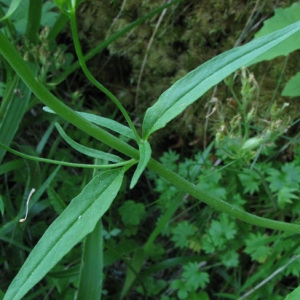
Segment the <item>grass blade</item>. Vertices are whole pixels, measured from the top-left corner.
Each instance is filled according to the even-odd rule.
[[[0,129],[0,142],[7,146],[9,146],[15,135],[17,131],[28,106],[29,100],[32,94],[30,90],[23,81],[18,80],[16,76],[11,84],[7,87],[8,91],[5,97],[9,97],[5,105],[1,107],[0,116],[1,114]],[[0,162],[1,162],[6,152],[6,150],[1,147],[0,152]]]
[[[103,276],[103,229],[101,220],[100,220],[93,231],[86,237],[84,244],[82,263],[81,262],[82,267],[80,275],[79,288],[77,296],[77,300],[94,299],[101,299],[101,291]]]
[[[98,158],[104,160],[112,161],[117,163],[122,161],[123,160],[119,157],[115,155],[91,148],[86,147],[76,142],[69,137],[58,123],[55,124],[55,125],[61,136],[69,145],[77,151],[86,155],[94,158]]]
[[[8,10],[4,17],[0,19],[0,21],[4,21],[4,20],[9,18],[16,10],[19,6],[22,0],[12,0],[12,1]]]

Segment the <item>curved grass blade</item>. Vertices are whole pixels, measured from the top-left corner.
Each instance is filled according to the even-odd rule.
[[[76,142],[69,137],[58,123],[55,124],[55,125],[61,136],[69,145],[77,151],[91,157],[110,161],[118,163],[123,161],[121,158],[115,155],[87,147],[84,146]]]
[[[145,169],[151,157],[151,147],[148,141],[141,141],[141,143],[139,143],[139,148],[140,158],[138,164],[131,181],[130,186],[131,189],[135,186],[138,180]]]
[[[102,222],[103,221],[99,220],[94,230],[86,237],[84,242],[82,260],[81,265],[79,285],[77,297],[77,300],[94,299],[101,299],[101,292],[103,277],[103,229]]]
[[[266,35],[243,46],[235,48],[217,56],[189,73],[177,82],[162,94],[156,103],[146,111],[143,123],[143,139],[147,140],[152,133],[162,128],[170,121],[180,114],[188,106],[194,102],[212,87],[221,81],[233,72],[243,66],[252,61],[257,57],[293,35],[300,30],[300,21],[299,21],[273,33]]]
[[[27,292],[46,275],[57,262],[88,234],[93,231],[98,221],[107,210],[116,196],[120,188],[124,174],[124,169],[105,171],[94,177],[86,186],[79,195],[75,197],[64,211],[51,225],[46,231],[27,259],[9,287],[3,300],[17,300],[22,299]]]
[[[12,1],[9,8],[4,17],[0,19],[0,22],[3,21],[11,16],[16,10],[19,6],[22,1],[23,0],[12,0]]]
[[[11,82],[7,86],[7,91],[2,102],[0,113],[0,142],[8,146],[10,145],[19,127],[27,108],[32,93],[25,83],[19,80],[16,75]],[[0,161],[1,163],[5,155],[6,149],[0,148]]]
[[[103,127],[106,128],[131,139],[135,139],[135,137],[132,130],[128,127],[119,123],[119,122],[103,117],[98,116],[93,114],[82,112],[75,111],[77,112],[77,113],[87,120],[95,124]],[[49,113],[54,113],[55,115],[55,112],[48,107],[43,107],[43,110]]]

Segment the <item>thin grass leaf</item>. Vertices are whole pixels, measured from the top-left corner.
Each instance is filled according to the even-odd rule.
[[[22,1],[23,0],[12,0],[12,1],[8,10],[6,14],[3,18],[0,19],[0,21],[3,21],[11,16],[16,10],[19,6]]]
[[[167,227],[170,222],[171,219],[179,207],[185,194],[183,193],[177,193],[173,199],[172,205],[169,205],[167,209],[165,211],[160,217],[156,224],[155,228],[150,235],[144,246],[144,250],[147,256],[148,255],[151,249],[151,248],[154,244],[154,242],[158,235]]]
[[[67,205],[65,204],[63,200],[55,191],[52,187],[48,187],[47,192],[48,197],[52,206],[57,213],[60,214],[66,209]]]
[[[29,210],[29,217],[31,208],[40,198],[56,176],[60,168],[60,166],[59,166],[55,168],[55,169],[50,175],[47,179],[36,191],[32,197],[30,201]],[[23,207],[15,218],[14,218],[10,221],[3,224],[0,228],[0,234],[1,238],[7,234],[8,234],[13,231],[17,224],[19,219],[23,216],[24,212]]]
[[[0,117],[1,115],[0,124],[0,142],[7,146],[9,146],[13,139],[18,129],[24,115],[26,111],[31,95],[31,91],[24,82],[19,80],[16,75],[12,82],[7,86],[7,90],[4,101],[5,105],[1,106]],[[6,152],[6,150],[1,147],[0,152],[0,162],[1,162]]]
[[[7,162],[0,165],[0,175],[6,174],[12,171],[19,169],[26,167],[25,166],[24,160],[20,159],[15,159],[17,160],[12,160]]]
[[[3,300],[17,300],[22,299],[27,292],[47,274],[56,263],[89,233],[93,231],[98,221],[107,210],[117,194],[120,188],[123,178],[124,172],[123,168],[118,170],[105,171],[94,177],[86,186],[79,195],[75,197],[64,211],[50,226],[32,251],[19,272],[9,287]]]
[[[127,271],[125,281],[121,292],[120,299],[122,300],[126,296],[137,277],[143,265],[143,263],[146,257],[145,256],[144,250],[142,248],[138,248],[134,253],[132,260],[131,268],[127,268]]]
[[[139,148],[140,158],[138,164],[131,181],[130,186],[131,189],[135,186],[141,175],[147,166],[148,163],[151,157],[151,147],[148,141],[143,141],[139,144]]]
[[[288,38],[300,30],[300,22],[296,22],[291,25],[268,35],[266,35],[243,46],[235,48],[217,56],[189,73],[184,77],[178,81],[161,95],[157,102],[151,107],[146,112],[143,123],[143,139],[147,140],[152,133],[162,128],[170,121],[180,114],[188,106],[197,100],[207,91],[212,87],[221,81],[233,72]]]
[[[106,128],[131,139],[135,139],[135,137],[133,131],[128,127],[119,123],[119,122],[103,117],[98,116],[93,114],[82,112],[78,112],[77,110],[77,113],[90,122],[103,127]],[[54,113],[55,115],[55,112],[48,107],[43,107],[43,110],[49,113]]]
[[[84,242],[83,252],[81,266],[79,285],[77,297],[77,300],[96,299],[101,299],[101,292],[103,276],[103,228],[101,220],[99,220],[95,228],[86,238]]]
[[[61,136],[69,145],[77,151],[91,157],[118,163],[119,162],[123,161],[121,158],[115,155],[98,150],[87,147],[84,146],[76,142],[67,135],[62,128],[57,122],[55,125]]]

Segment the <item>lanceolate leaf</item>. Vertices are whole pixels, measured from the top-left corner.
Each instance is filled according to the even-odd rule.
[[[81,112],[79,114],[86,119],[91,122],[98,125],[113,131],[115,132],[131,139],[135,139],[135,137],[133,131],[128,127],[119,123],[120,122],[114,121],[114,120],[102,117],[92,114]]]
[[[123,160],[119,157],[115,155],[98,150],[92,148],[86,147],[76,142],[69,137],[58,123],[55,124],[55,125],[61,136],[70,146],[79,152],[91,157],[102,159],[117,163],[122,161]]]
[[[146,167],[151,157],[151,147],[148,141],[143,141],[139,144],[139,148],[140,158],[138,164],[131,181],[130,188],[133,188],[136,184],[141,175]]]
[[[22,299],[27,292],[46,275],[53,266],[80,241],[93,230],[99,220],[109,207],[120,189],[124,173],[123,169],[115,170],[105,171],[94,177],[82,191],[79,195],[75,197],[64,211],[50,226],[32,251],[19,272],[11,284],[3,300],[15,300]]]
[[[287,39],[300,30],[300,22],[296,22],[291,25],[268,35],[266,35],[243,46],[235,48],[217,56],[189,73],[184,77],[178,81],[161,95],[157,102],[147,110],[143,123],[143,139],[147,140],[152,133],[159,129],[163,128],[166,124],[177,116],[188,106],[194,102],[212,87],[221,81],[237,69],[245,65],[270,49],[279,43]]]
[[[98,116],[93,114],[82,112],[78,112],[77,110],[77,113],[87,120],[93,123],[113,131],[115,132],[131,139],[135,139],[135,137],[131,129],[128,127],[119,123],[119,122],[103,117]],[[48,107],[43,107],[43,110],[50,113],[56,113]]]

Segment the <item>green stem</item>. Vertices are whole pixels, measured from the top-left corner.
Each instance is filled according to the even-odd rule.
[[[0,147],[4,148],[5,150],[25,159],[42,162],[45,163],[58,165],[72,167],[80,168],[95,169],[108,169],[122,167],[126,165],[132,165],[134,164],[138,161],[134,159],[131,159],[127,161],[113,164],[102,165],[88,164],[82,164],[67,162],[54,160],[50,159],[42,158],[25,154],[8,147],[1,143],[0,142]]]
[[[8,62],[37,97],[37,98],[60,116],[81,130],[87,133],[91,136],[124,154],[135,159],[139,159],[139,151],[102,129],[89,122],[60,101],[35,78],[27,64],[23,60],[20,55],[7,39],[1,31],[0,33],[0,53]],[[166,179],[179,189],[189,194],[220,211],[224,212],[241,220],[248,223],[259,226],[277,230],[289,231],[297,233],[300,233],[300,226],[295,224],[286,223],[260,217],[253,215],[214,197],[202,190],[194,184],[188,181],[177,174],[169,170],[154,159],[150,159],[147,167],[157,173],[161,177]]]
[[[122,113],[126,120],[129,126],[132,130],[135,136],[135,138],[138,144],[140,143],[141,139],[131,119],[126,110],[120,102],[111,92],[95,79],[93,75],[91,74],[86,65],[80,44],[77,28],[75,10],[69,14],[69,15],[71,23],[72,33],[73,40],[78,58],[82,69],[84,73],[90,82],[106,95],[112,100]]]
[[[147,19],[150,18],[160,12],[164,9],[173,5],[181,1],[182,0],[175,0],[154,10],[142,17],[136,20],[128,25],[122,29],[113,34],[94,48],[84,56],[85,62],[89,60],[93,57],[98,54],[110,44],[118,38],[135,27],[143,22]],[[74,63],[51,83],[50,86],[55,86],[65,80],[65,78],[71,74],[80,67],[80,63],[77,61]],[[48,37],[52,40],[56,37],[58,29],[52,29]],[[62,21],[64,21],[64,17],[61,17]],[[54,31],[52,34],[52,30]]]

